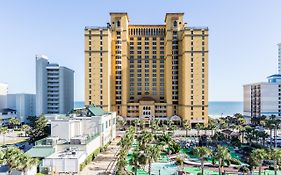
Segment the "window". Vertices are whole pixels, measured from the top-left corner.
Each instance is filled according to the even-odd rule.
[[[120,21],[118,19],[116,26],[119,27],[120,27]]]

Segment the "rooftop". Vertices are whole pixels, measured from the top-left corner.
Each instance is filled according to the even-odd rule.
[[[165,20],[165,23],[168,15],[184,15],[184,13],[182,12],[176,13],[178,12],[169,12],[167,13],[166,13],[164,22]]]
[[[77,159],[83,156],[84,155],[86,155],[86,152],[84,151],[79,151],[74,149],[71,149],[63,151],[59,152],[56,152],[46,158],[50,158],[53,159],[51,158],[67,159],[71,158],[73,159]]]
[[[32,148],[25,153],[29,155],[32,157],[39,158],[43,158],[47,157],[55,152],[55,149],[52,147],[34,147]]]
[[[9,108],[2,108],[4,109],[0,109],[0,113],[6,113],[11,112],[15,112],[17,111]]]
[[[90,105],[89,107],[88,105],[88,109],[89,111],[92,115],[93,116],[100,116],[106,114],[104,110],[101,108],[94,105]]]
[[[268,78],[281,78],[281,74],[274,74],[267,77]]]

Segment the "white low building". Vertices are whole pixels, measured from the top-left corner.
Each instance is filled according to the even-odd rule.
[[[77,173],[79,172],[80,165],[87,157],[87,155],[85,151],[71,150],[67,150],[63,151],[58,151],[44,159],[43,162],[43,166],[48,167],[50,167],[49,168],[51,172],[68,173],[70,172]]]
[[[74,114],[69,117],[55,117],[55,119],[51,119],[51,136],[42,140],[38,141],[35,146],[27,152],[33,157],[42,158],[41,169],[48,169],[48,171],[59,173],[79,173],[80,169],[80,164],[85,161],[86,158],[96,150],[102,147],[111,141],[116,137],[116,112],[109,113],[105,113],[100,107],[90,106],[84,109],[79,109],[81,114]]]
[[[10,119],[12,118],[16,118],[17,117],[17,113],[16,110],[11,109],[7,108],[3,108],[5,109],[0,109],[0,125],[1,123],[5,125],[6,124],[8,124]]]

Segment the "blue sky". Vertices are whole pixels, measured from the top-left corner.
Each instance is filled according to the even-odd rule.
[[[75,100],[84,100],[84,57],[83,53],[84,45],[83,31],[85,26],[105,26],[109,19],[109,12],[116,11],[123,11],[128,12],[131,24],[164,24],[164,17],[166,12],[185,12],[185,20],[189,26],[208,26],[210,31],[209,42],[209,101],[243,101],[243,84],[259,81],[264,81],[266,76],[277,72],[277,43],[281,41],[281,0],[275,0],[161,0],[143,0],[139,1],[127,0],[81,0],[77,1],[65,0],[56,1],[20,0],[2,0],[0,6],[0,82],[9,83],[9,93],[35,93],[35,54],[44,54],[48,56],[51,62],[56,62],[75,70]]]

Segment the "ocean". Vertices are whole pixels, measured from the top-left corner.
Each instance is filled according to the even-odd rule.
[[[243,113],[243,102],[238,102],[224,101],[220,101],[212,102],[213,101],[209,102],[209,116],[216,118],[220,117],[224,117],[229,115],[231,116],[236,113]],[[84,106],[84,102],[82,101],[76,101],[75,104],[75,108],[80,108]]]

